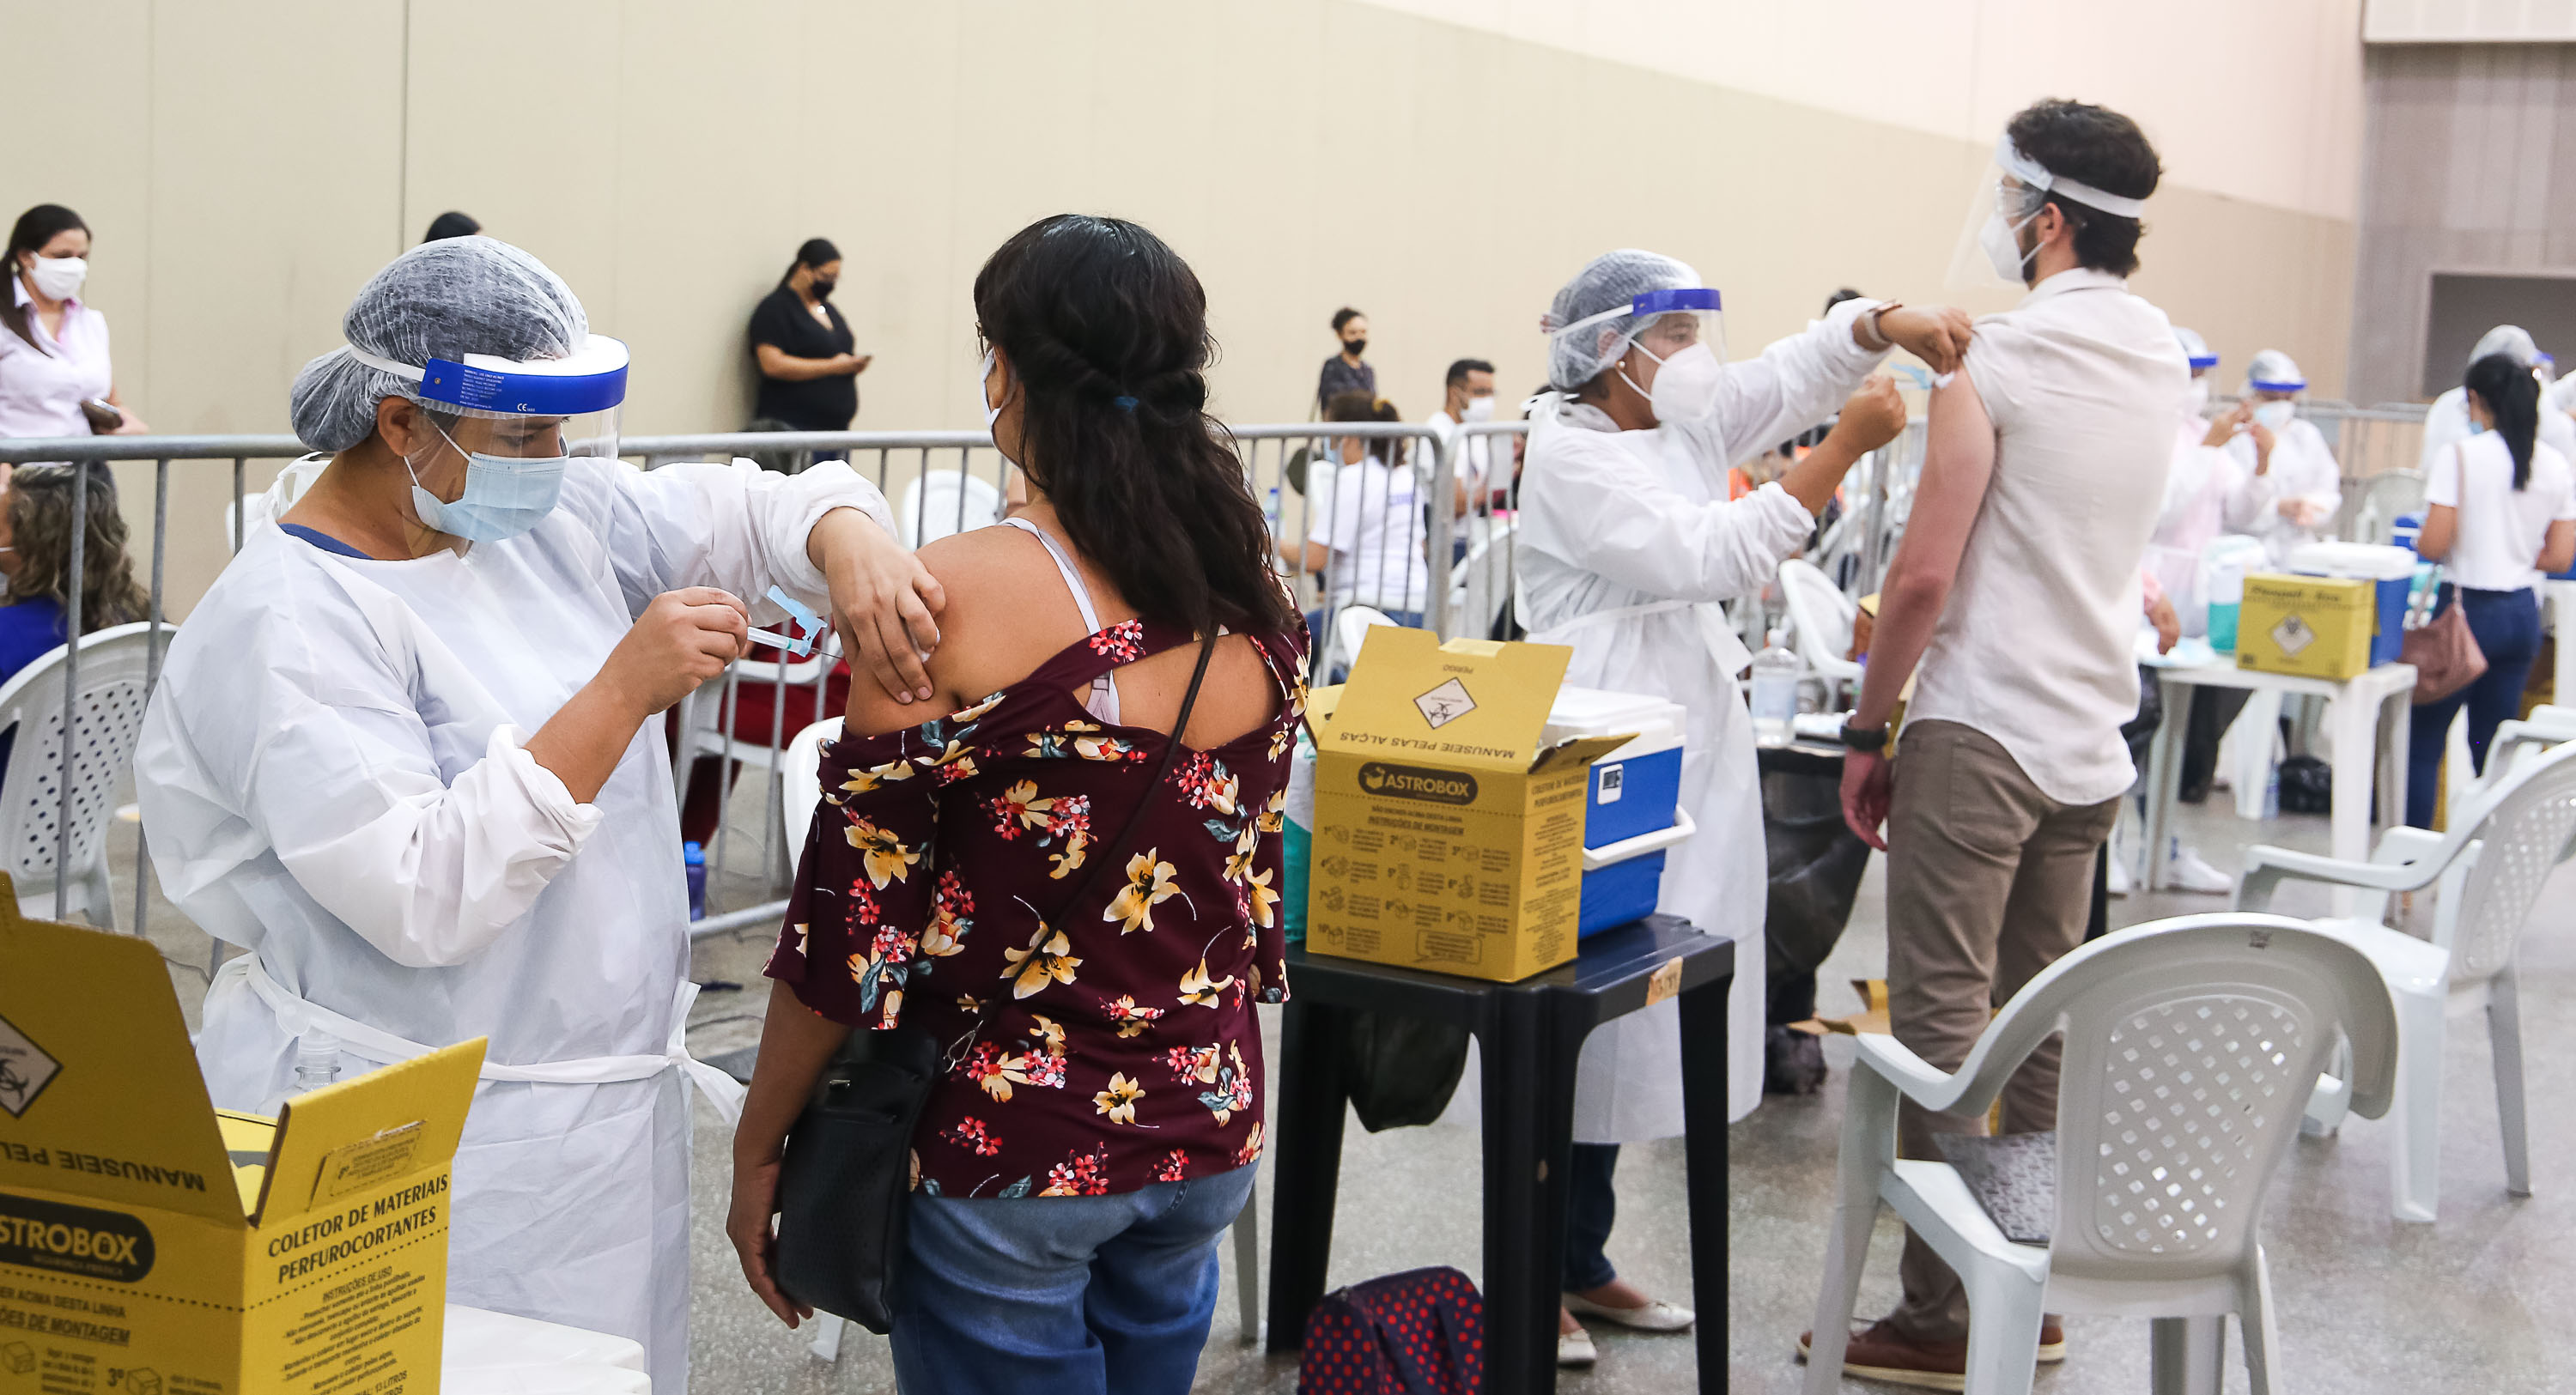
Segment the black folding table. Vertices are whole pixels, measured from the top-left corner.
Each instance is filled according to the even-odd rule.
[[[1733,942],[1661,915],[1588,936],[1574,962],[1518,983],[1501,984],[1290,950],[1282,1055],[1274,1081],[1273,1232],[1267,1346],[1274,1353],[1299,1347],[1307,1315],[1325,1290],[1347,1098],[1341,1055],[1344,1014],[1362,1010],[1464,1025],[1479,1042],[1482,1074],[1486,1390],[1494,1395],[1553,1391],[1576,1070],[1581,1046],[1593,1027],[1671,996],[1679,998],[1694,1299],[1700,1390],[1724,1391],[1728,1373],[1726,998],[1737,966]]]

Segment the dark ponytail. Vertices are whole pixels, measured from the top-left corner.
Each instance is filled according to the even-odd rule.
[[[2464,378],[2464,389],[2484,404],[2498,434],[2503,438],[2514,463],[2513,486],[2517,492],[2528,486],[2537,431],[2539,386],[2529,366],[2506,354],[2493,354],[2472,363]]]
[[[817,236],[802,243],[790,265],[782,275],[779,285],[785,288],[798,268],[814,269],[843,258],[833,242]]]
[[[1221,624],[1242,633],[1293,630],[1298,619],[1272,568],[1268,527],[1225,430],[1208,415],[1204,370],[1214,356],[1203,287],[1186,263],[1153,233],[1125,220],[1070,214],[1043,219],[1012,236],[982,267],[972,289],[980,334],[1008,360],[1013,391],[1023,399],[1021,466],[1052,503],[1074,545],[1106,573],[1129,604],[1147,619],[1206,632]]]
[[[15,222],[0,260],[4,260],[8,277],[15,279],[23,275],[18,259],[21,252],[36,253],[65,231],[91,231],[78,214],[61,205],[41,204],[29,208]],[[32,334],[24,311],[18,307],[15,291],[0,289],[0,326],[43,352]]]

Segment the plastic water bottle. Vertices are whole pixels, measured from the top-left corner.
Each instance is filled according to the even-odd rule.
[[[317,1028],[305,1032],[299,1037],[295,1068],[295,1093],[303,1093],[334,1083],[339,1073],[340,1042],[335,1034]]]
[[[704,918],[707,875],[705,853],[702,844],[694,841],[684,842],[683,849],[690,915],[693,922]]]
[[[1758,745],[1769,747],[1788,746],[1794,739],[1794,720],[1798,710],[1799,686],[1806,668],[1799,656],[1785,645],[1785,631],[1771,630],[1765,648],[1752,660],[1749,704]]]

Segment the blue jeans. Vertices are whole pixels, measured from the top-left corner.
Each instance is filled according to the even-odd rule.
[[[1618,1274],[1604,1250],[1615,1222],[1616,1202],[1613,1181],[1619,1146],[1579,1143],[1573,1145],[1571,1166],[1568,1177],[1568,1214],[1562,1289],[1568,1292],[1585,1292],[1612,1283]]]
[[[1220,1287],[1215,1241],[1243,1209],[1256,1174],[1257,1164],[1215,1176],[1114,1195],[1000,1200],[914,1195],[910,1203],[903,1284],[891,1336],[898,1385],[908,1395],[1185,1395],[1191,1388]]]
[[[2502,722],[2516,716],[2542,639],[2537,599],[2532,589],[2507,592],[2445,587],[2463,609],[2466,621],[2489,665],[2480,679],[2447,698],[2413,707],[2410,734],[2407,823],[2411,826],[2430,829],[2439,798],[2437,781],[2451,723],[2464,705],[2468,708],[2468,742],[2474,766],[2482,774],[2489,743]]]

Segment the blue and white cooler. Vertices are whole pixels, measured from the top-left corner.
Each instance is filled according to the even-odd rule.
[[[1579,930],[1581,937],[1646,916],[1655,909],[1667,850],[1693,836],[1695,826],[1678,805],[1686,713],[1680,705],[1658,697],[1567,686],[1559,690],[1542,733],[1546,745],[1576,737],[1636,733],[1635,739],[1594,761],[1587,794]]]

